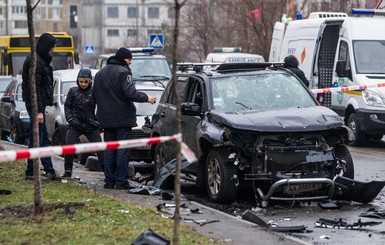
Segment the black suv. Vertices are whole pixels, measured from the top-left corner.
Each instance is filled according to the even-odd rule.
[[[181,100],[183,141],[193,150],[199,160],[182,171],[190,175],[195,175],[197,186],[205,187],[211,201],[224,203],[235,201],[239,188],[252,185],[261,203],[270,199],[287,200],[301,200],[331,198],[334,191],[334,178],[338,175],[354,178],[353,162],[349,150],[343,144],[351,135],[341,119],[335,112],[318,104],[309,91],[294,74],[278,65],[265,63],[238,63],[236,64],[222,64],[214,70],[205,70],[203,65],[180,65],[177,74],[177,86]],[[161,99],[152,123],[152,136],[166,136],[175,134],[176,103],[173,94],[173,84],[169,83]],[[155,164],[155,173],[159,172],[160,168],[175,157],[175,141],[154,145],[152,151]]]

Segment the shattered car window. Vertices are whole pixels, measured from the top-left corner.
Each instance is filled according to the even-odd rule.
[[[310,107],[316,105],[315,101],[307,91],[295,77],[282,74],[263,74],[259,75],[247,75],[219,78],[212,78],[212,88],[213,108],[219,110],[235,110],[271,108]]]

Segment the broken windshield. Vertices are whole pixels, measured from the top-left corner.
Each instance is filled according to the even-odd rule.
[[[370,74],[385,74],[385,41],[383,40],[375,41],[369,40],[353,41],[354,58],[355,60],[357,73]]]
[[[298,80],[293,76],[281,74],[262,74],[258,75],[247,75],[227,77],[217,78],[212,78],[212,88],[213,108],[219,110],[247,110],[267,108],[281,108],[304,107],[308,107],[316,105],[315,101]]]

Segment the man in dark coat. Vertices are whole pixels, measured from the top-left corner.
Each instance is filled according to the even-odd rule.
[[[290,55],[284,58],[284,67],[288,69],[292,72],[298,77],[299,77],[303,84],[307,87],[309,86],[309,83],[304,74],[303,71],[298,68],[299,64],[298,60],[294,55]]]
[[[156,98],[152,96],[148,96],[144,93],[136,90],[135,85],[132,80],[132,74],[129,66],[131,63],[132,55],[129,49],[125,48],[119,48],[115,55],[109,58],[105,67],[96,74],[94,81],[93,96],[97,105],[97,117],[100,123],[100,127],[104,129],[104,141],[113,141],[126,140],[131,138],[131,129],[136,126],[136,108],[133,102],[148,102],[152,104],[156,102]],[[129,149],[119,149],[115,150],[109,150],[105,151],[105,165],[104,169],[105,177],[105,188],[127,189],[131,188],[127,180],[128,176]]]
[[[36,91],[38,110],[37,118],[39,125],[39,143],[40,147],[49,146],[49,136],[46,125],[45,116],[45,106],[52,106],[53,102],[53,73],[52,68],[50,65],[56,42],[56,38],[49,33],[45,33],[40,36],[36,47],[37,55],[36,71],[35,75]],[[23,64],[22,83],[22,96],[28,113],[31,119],[32,117],[30,84],[29,71],[31,64],[31,57],[29,54]],[[41,158],[41,162],[44,167],[44,170],[47,176],[42,176],[41,180],[49,179],[53,180],[58,178],[53,167],[51,157],[47,157],[45,158]],[[29,158],[25,175],[26,179],[33,179],[33,161]],[[30,120],[29,139],[28,147],[33,148],[33,143],[32,120]]]

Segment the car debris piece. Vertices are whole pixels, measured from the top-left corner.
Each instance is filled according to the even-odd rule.
[[[170,244],[170,240],[167,238],[149,229],[149,230],[142,232],[132,243],[132,245],[168,245]]]
[[[161,194],[161,190],[152,186],[145,186],[141,185],[133,189],[128,190],[128,193],[135,194],[147,194],[152,196],[153,195],[157,195]]]
[[[174,199],[174,195],[167,192],[163,192],[161,195],[164,201],[165,200],[172,200],[173,197]]]
[[[184,220],[189,221],[191,221],[195,223],[201,225],[199,226],[203,226],[207,224],[218,222],[220,222],[220,220],[208,220],[204,219],[200,220],[196,220],[191,218],[184,218]]]
[[[335,187],[334,194],[332,200],[339,200],[354,201],[362,203],[368,203],[372,201],[378,195],[385,185],[385,181],[373,181],[365,182],[352,179],[341,176],[338,176],[334,182]]]
[[[157,188],[161,188],[162,187],[162,183],[173,173],[175,172],[176,166],[176,159],[173,159],[165,165],[160,169],[158,174],[156,175],[154,180],[153,182],[153,186]],[[192,164],[187,161],[186,158],[182,157],[181,160],[181,169],[183,169],[187,167]]]
[[[337,209],[341,208],[341,206],[333,202],[324,203],[322,202],[318,202],[319,206],[323,209]]]
[[[323,228],[345,229],[359,229],[363,227],[369,226],[373,226],[381,224],[383,222],[372,222],[374,221],[366,222],[362,222],[361,219],[358,219],[358,221],[351,224],[349,224],[346,222],[342,221],[342,218],[341,218],[337,220],[333,220],[322,218],[321,218],[315,223],[316,227]]]
[[[162,212],[167,214],[174,215],[175,211],[175,204],[171,204],[163,203],[162,204],[158,204],[156,207],[159,212]],[[186,215],[191,214],[191,211],[186,204],[182,204],[181,206],[180,204],[180,215]]]
[[[279,226],[275,224],[277,223],[271,224],[269,224],[267,223],[253,212],[249,210],[246,210],[242,215],[242,219],[246,220],[259,225],[262,227],[270,229],[275,231],[282,232],[305,232],[307,231],[307,227],[303,225],[297,226]]]
[[[361,217],[378,218],[385,218],[385,209],[377,210],[374,208],[370,208],[365,212],[360,214],[359,216]]]
[[[13,192],[12,191],[8,190],[0,190],[0,195],[9,195]]]

